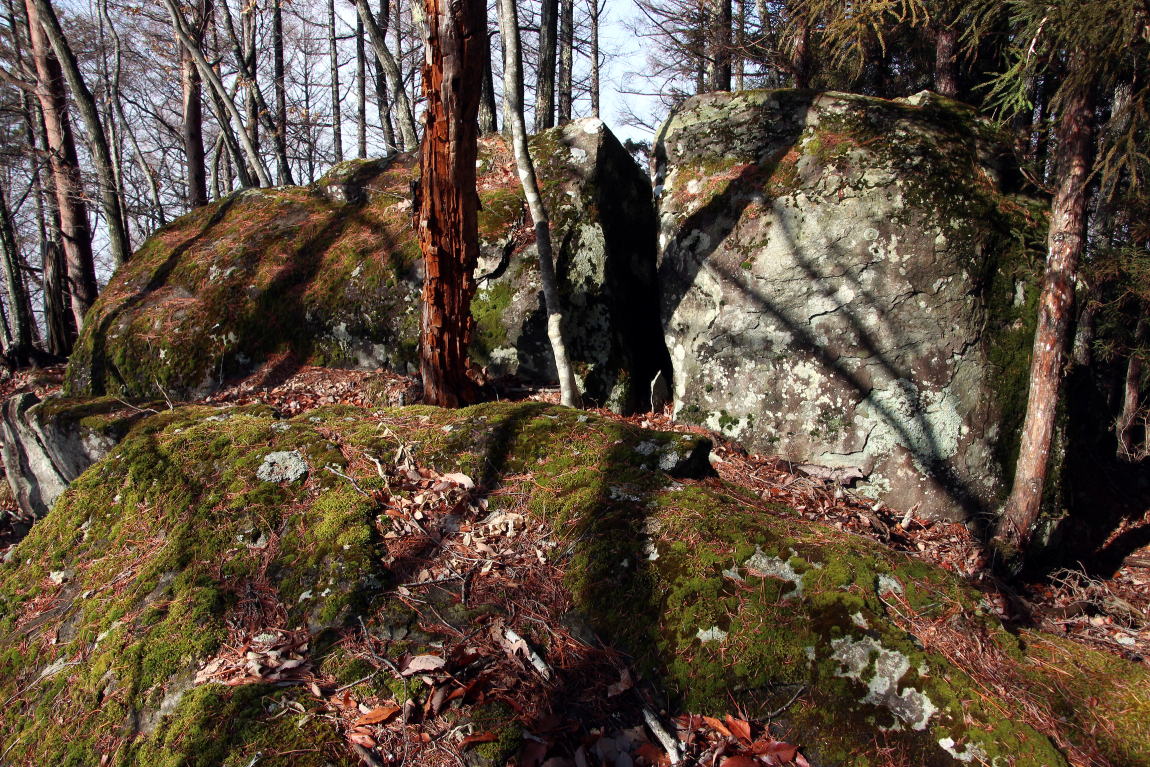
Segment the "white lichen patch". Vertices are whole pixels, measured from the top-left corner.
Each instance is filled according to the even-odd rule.
[[[880,596],[888,593],[899,594],[903,594],[903,588],[900,582],[890,575],[884,573],[878,575],[876,581],[876,591]]]
[[[897,686],[910,667],[910,662],[905,654],[884,647],[872,637],[857,639],[842,637],[831,641],[833,651],[831,657],[839,666],[834,675],[849,678],[866,686],[867,691],[860,702],[886,707],[899,722],[917,731],[924,730],[938,709],[923,692],[908,686],[900,691]]]
[[[976,744],[968,743],[959,748],[956,742],[950,737],[945,737],[938,740],[939,745],[953,757],[961,762],[968,763],[976,761],[981,764],[986,762],[987,758],[987,752]]]
[[[756,552],[742,564],[751,573],[775,578],[786,581],[792,584],[792,590],[782,595],[781,599],[786,599],[801,596],[803,589],[803,575],[795,570],[791,563],[778,557],[768,555],[756,546]]]
[[[726,640],[728,636],[728,632],[724,631],[717,626],[714,626],[706,630],[702,629],[698,630],[696,636],[702,643],[715,642],[721,642]]]

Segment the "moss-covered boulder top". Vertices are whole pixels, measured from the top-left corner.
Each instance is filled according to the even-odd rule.
[[[1026,359],[1037,292],[1032,287],[1044,229],[1040,204],[1013,194],[1007,154],[995,129],[964,105],[927,93],[896,102],[847,94],[786,90],[709,94],[689,100],[663,125],[656,149],[664,328],[675,371],[676,417],[722,431],[759,450],[858,477],[865,491],[899,509],[919,508],[928,515],[962,519],[985,510],[997,502],[1025,394]]]
[[[1008,633],[953,576],[866,540],[807,522],[788,510],[703,474],[709,445],[701,438],[645,430],[570,409],[522,403],[483,405],[459,411],[333,407],[282,420],[268,407],[183,407],[138,420],[116,449],[79,478],[0,568],[0,763],[15,765],[348,765],[407,757],[410,765],[480,742],[475,758],[495,765],[520,748],[568,758],[596,726],[604,733],[642,723],[641,710],[722,715],[736,707],[765,732],[800,745],[812,765],[869,765],[880,752],[894,764],[1150,765],[1146,668],[1042,635]]]
[[[313,186],[241,191],[182,217],[153,235],[116,274],[91,311],[68,369],[67,388],[72,394],[194,398],[216,389],[228,375],[243,372],[276,352],[291,351],[300,361],[333,366],[380,366],[407,373],[417,360],[421,258],[411,226],[411,184],[419,174],[415,156],[399,155],[384,160],[343,162]],[[665,358],[650,350],[661,346],[655,301],[655,233],[649,181],[601,121],[584,119],[533,138],[532,148],[552,213],[562,291],[573,311],[567,312],[573,355],[592,400],[639,408],[643,386],[629,387],[630,378],[648,383]],[[480,163],[480,233],[485,255],[480,268],[480,291],[474,306],[477,327],[473,355],[494,374],[514,373],[546,381],[553,375],[534,260],[533,235],[511,153],[500,138],[482,141]],[[631,319],[643,307],[646,324]]]

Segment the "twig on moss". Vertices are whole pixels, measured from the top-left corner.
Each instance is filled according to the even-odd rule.
[[[367,498],[373,498],[373,496],[362,488],[354,478],[334,468],[330,465],[325,465],[325,470],[350,482],[355,490]]]
[[[767,714],[765,718],[768,719],[772,719],[781,715],[794,704],[799,697],[807,690],[806,686],[800,685],[798,689],[788,702],[779,708]]]

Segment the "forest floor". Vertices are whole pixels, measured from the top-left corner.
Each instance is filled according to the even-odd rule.
[[[788,506],[808,519],[875,540],[956,573],[978,591],[1007,624],[1037,628],[1150,666],[1150,546],[1134,552],[1108,578],[1093,576],[1089,561],[1076,568],[1049,569],[1008,582],[995,575],[986,549],[976,532],[964,524],[923,519],[910,510],[893,510],[778,458],[751,454],[719,435],[673,422],[667,413],[640,415],[624,419],[599,409],[597,414],[647,428],[704,434],[714,441],[712,464],[721,479],[755,491],[762,499]],[[543,759],[551,742],[571,735],[562,719],[541,723],[520,752],[518,764],[566,767],[593,764],[667,764],[667,740],[696,763],[739,765],[806,764],[801,752],[758,724],[746,721],[737,709],[723,720],[688,715],[675,721],[676,734],[637,727],[601,732],[575,750],[575,759]],[[356,700],[343,691],[326,689],[321,678],[305,680],[343,723],[350,746],[364,763],[461,764],[461,750],[475,747],[496,736],[481,732],[463,739],[457,751],[440,750],[435,723],[449,721],[435,715],[456,697],[466,697],[475,691],[450,680],[450,664],[470,657],[450,658],[445,672],[442,659],[420,656],[403,660],[408,664],[430,663],[426,676],[444,682],[418,712],[380,700]],[[413,379],[388,373],[302,367],[279,360],[209,396],[207,404],[266,404],[291,417],[325,405],[344,404],[373,408],[417,402],[418,390]],[[532,582],[538,586],[538,605],[563,598],[555,591],[563,575],[539,556],[539,567],[529,567],[550,532],[523,516],[515,542],[499,554],[519,561],[522,585]],[[600,707],[617,704],[634,682],[615,652],[600,645],[587,660],[587,669],[607,670],[616,680],[606,694],[583,703]],[[44,396],[60,389],[61,368],[15,374],[0,386],[0,399],[25,390]],[[14,542],[12,521],[19,519],[10,495],[5,487],[0,498],[0,559]],[[469,653],[479,641],[492,645],[478,650],[515,658],[515,636],[493,632],[489,638],[469,638]],[[459,480],[413,465],[412,481],[428,492]],[[1150,530],[1149,507],[1138,518],[1127,517],[1106,541]],[[441,546],[438,561],[429,560],[419,580],[434,584],[437,571],[452,571],[451,550]],[[558,402],[557,391],[522,388],[504,391],[504,398]],[[208,675],[222,682],[232,672],[242,675],[242,657],[232,666],[222,657]],[[291,658],[291,636],[263,650]],[[623,721],[643,721],[647,712],[634,710]],[[362,651],[377,657],[368,637]],[[419,668],[396,670],[418,674]],[[305,664],[295,674],[308,673]]]

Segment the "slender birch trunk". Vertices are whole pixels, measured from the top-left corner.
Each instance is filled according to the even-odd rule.
[[[560,384],[562,404],[571,407],[581,407],[581,398],[577,382],[570,364],[562,331],[563,321],[555,269],[547,210],[540,193],[533,163],[528,150],[522,100],[523,86],[518,21],[515,0],[499,0],[499,18],[503,47],[505,115],[510,125],[514,152],[522,185],[535,228],[541,279],[547,315],[547,326]]]
[[[342,135],[342,119],[338,51],[336,31],[336,23],[335,0],[328,0],[328,42],[329,52],[333,143],[335,162],[342,162],[344,158]]]

